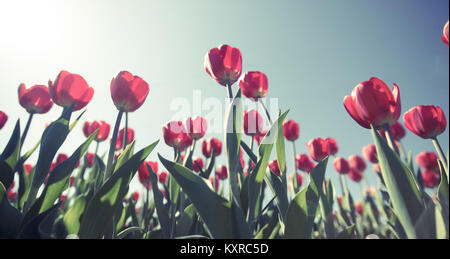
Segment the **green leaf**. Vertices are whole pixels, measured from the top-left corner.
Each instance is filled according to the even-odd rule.
[[[14,179],[14,174],[20,151],[20,124],[19,119],[16,123],[15,127],[6,147],[0,156],[0,181],[4,186],[7,190],[12,183]]]
[[[116,171],[112,175],[103,185],[89,202],[87,206],[86,211],[81,222],[79,233],[79,238],[101,238],[106,231],[107,226],[112,226],[112,223],[113,216],[121,206],[122,200],[128,192],[130,181],[143,162],[159,142],[159,140],[146,147],[135,154]]]
[[[408,238],[418,238],[414,226],[419,217],[425,209],[421,197],[419,188],[413,174],[396,153],[392,150],[390,148],[385,141],[372,126],[372,133],[375,143],[378,158],[380,165],[383,178],[392,203],[393,209],[403,227],[407,234]]]
[[[288,209],[286,215],[286,225],[284,238],[291,239],[305,238],[310,239],[312,236],[312,232],[314,223],[314,219],[318,209],[320,192],[323,192],[321,187],[323,183],[325,175],[328,158],[327,157],[316,165],[310,172],[310,184],[295,196]]]
[[[227,165],[229,176],[230,188],[230,192],[231,196],[239,206],[241,206],[240,195],[237,179],[238,167],[240,155],[240,144],[242,132],[243,110],[241,96],[241,89],[239,89],[229,106],[226,112],[225,117],[224,123],[225,127],[225,137],[224,135],[225,145],[226,149],[225,149],[227,160]]]
[[[265,180],[267,184],[276,198],[277,202],[277,206],[283,223],[286,219],[286,213],[289,206],[289,203],[287,195],[287,189],[282,183],[281,179],[269,170],[268,171],[265,176]]]
[[[244,218],[243,214],[238,212],[234,206],[232,201],[228,201],[213,191],[209,181],[197,175],[187,168],[177,163],[175,163],[164,158],[159,154],[158,155],[159,159],[172,176],[180,185],[188,197],[192,202],[213,238],[250,238],[250,232]]]
[[[355,225],[353,225],[346,227],[344,230],[337,234],[336,239],[355,239]]]
[[[177,223],[176,228],[175,237],[177,237],[188,236],[193,225],[197,212],[193,204],[189,204],[185,209]]]
[[[127,236],[127,235],[131,233],[138,232],[140,234],[144,232],[142,228],[134,226],[133,227],[129,227],[118,233],[116,239],[122,239]]]
[[[146,164],[148,170],[151,183],[153,187],[152,189],[156,210],[161,227],[163,236],[163,238],[170,238],[171,236],[171,224],[169,218],[169,212],[167,206],[165,206],[163,202],[164,198],[164,197],[161,191],[159,190],[158,185],[158,178],[156,174],[148,164]]]
[[[15,238],[19,230],[22,220],[22,214],[15,208],[9,203],[7,196],[7,191],[4,185],[0,182],[0,239],[7,238]]]
[[[69,234],[77,234],[79,230],[80,226],[80,221],[81,217],[84,212],[87,203],[89,199],[89,196],[85,194],[80,194],[75,200],[73,204],[64,215],[63,220],[64,223]]]

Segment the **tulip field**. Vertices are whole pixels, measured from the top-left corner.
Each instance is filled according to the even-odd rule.
[[[105,104],[110,98],[115,105],[109,108],[117,114],[116,121],[90,121],[83,116],[96,92],[82,75],[64,70],[45,85],[18,84],[18,102],[29,116],[24,118],[9,116],[8,107],[0,106],[0,131],[7,144],[0,149],[0,238],[7,239],[449,239],[449,164],[448,143],[439,143],[439,136],[447,130],[446,111],[438,106],[426,104],[409,107],[402,106],[402,86],[374,76],[348,87],[348,95],[337,97],[343,100],[341,109],[332,112],[344,113],[357,125],[371,134],[373,142],[363,146],[347,159],[339,155],[339,141],[332,137],[317,137],[306,141],[307,153],[296,152],[302,122],[289,115],[290,109],[279,109],[275,116],[266,108],[264,100],[270,90],[267,75],[260,71],[244,71],[242,62],[246,55],[238,47],[225,44],[211,47],[198,61],[203,60],[205,74],[215,86],[225,89],[227,101],[223,119],[222,137],[206,138],[210,125],[208,120],[200,114],[161,125],[161,134],[152,136],[153,141],[138,149],[136,143],[143,144],[135,135],[129,115],[138,111],[145,102],[151,89],[147,79],[124,70],[113,76],[109,86],[110,96],[102,96]],[[435,149],[414,155],[403,144],[406,132],[432,143]],[[36,140],[26,136],[32,131],[31,122],[51,110],[58,110],[60,116],[52,119]],[[71,146],[71,153],[65,154],[59,150],[74,131],[83,132],[84,140]],[[442,41],[442,48],[446,49],[449,43],[449,21],[443,27],[441,38],[427,39]],[[362,194],[355,193],[348,186],[350,181],[365,187]],[[368,183],[364,170],[376,172],[376,180]],[[129,187],[133,179],[137,179],[143,191],[134,191]],[[253,103],[262,109],[244,109],[244,101]],[[169,156],[158,151],[160,146],[169,147],[172,152]],[[10,133],[3,129],[5,124],[15,125]],[[100,143],[107,148],[107,152],[99,152]],[[158,160],[149,160],[149,154],[155,154]],[[337,174],[337,182],[330,179],[331,174]],[[34,146],[30,149],[23,148],[26,142]],[[224,158],[225,165],[216,161]]]

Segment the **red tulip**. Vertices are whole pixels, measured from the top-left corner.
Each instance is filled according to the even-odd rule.
[[[376,148],[374,144],[371,144],[364,146],[362,150],[363,155],[366,159],[367,160],[373,163],[378,163],[377,153],[376,152]]]
[[[429,170],[425,170],[421,172],[421,173],[423,181],[425,187],[429,188],[433,188],[437,186],[439,184],[440,180],[440,174],[437,172]]]
[[[314,161],[319,162],[329,155],[329,147],[328,143],[325,139],[321,138],[317,138],[310,140],[307,144],[307,146],[310,156]]]
[[[187,131],[189,135],[193,140],[197,140],[203,137],[207,129],[207,122],[203,117],[199,116],[198,115],[195,119],[189,118],[186,121],[186,125]]]
[[[342,206],[342,202],[343,196],[339,195],[338,194],[337,199],[339,206]]]
[[[206,157],[207,157],[207,158],[211,156],[211,146],[209,141],[207,140],[202,140],[201,145],[202,154]]]
[[[112,79],[110,86],[111,96],[115,106],[119,110],[126,112],[133,112],[142,106],[149,92],[149,87],[148,83],[138,76],[133,76],[130,72],[126,71],[121,71],[116,77]]]
[[[70,187],[73,187],[75,184],[75,177],[71,176],[69,179],[69,183]]]
[[[263,119],[261,115],[259,114],[257,110],[251,110],[249,111],[245,111],[244,114],[244,131],[246,135],[250,136],[254,136],[260,134],[263,128]]]
[[[213,48],[206,53],[204,61],[204,66],[207,72],[215,81],[224,86],[231,85],[235,83],[241,75],[242,65],[242,58],[240,50],[227,45],[222,45],[217,48]]]
[[[101,142],[107,139],[110,129],[110,125],[104,121],[94,121],[91,123],[87,121],[86,121],[83,127],[83,132],[86,137],[88,137],[94,132],[98,129],[99,129],[99,131],[95,139],[97,142]]]
[[[442,41],[448,46],[449,46],[449,22],[448,20],[443,29],[443,35],[441,37]]]
[[[301,174],[299,173],[295,173],[295,174],[297,178],[297,186],[300,187],[302,186],[303,179]],[[294,175],[294,174],[290,174],[289,178],[292,183]]]
[[[363,211],[363,205],[361,201],[358,201],[354,203],[354,207],[356,212],[360,215],[362,215]]]
[[[30,164],[24,164],[24,167],[26,175],[29,175],[33,168],[34,167]]]
[[[253,136],[254,140],[256,141],[258,146],[260,145],[262,140],[266,135],[268,131],[269,130],[261,130],[260,133]]]
[[[338,148],[337,141],[333,138],[326,138],[327,143],[328,141],[329,149],[329,153],[330,155],[334,155],[338,152]]]
[[[51,81],[49,81],[49,87],[50,95],[54,102],[56,104],[63,107],[68,107],[75,103],[76,103],[73,111],[79,110],[85,107],[89,103],[92,98],[94,93],[94,89],[88,85],[84,78],[77,74],[73,74],[66,71],[61,71],[58,75],[54,83]]]
[[[390,126],[391,131],[393,139],[395,140],[399,140],[406,136],[406,132],[404,128],[401,123],[397,121],[397,122]]]
[[[295,141],[299,136],[299,124],[292,120],[287,121],[283,122],[283,132],[286,139],[290,141]]]
[[[50,110],[53,105],[53,102],[50,96],[49,89],[47,86],[41,85],[35,85],[26,90],[26,85],[22,83],[19,87],[18,92],[20,105],[27,110],[28,113],[35,113],[42,114],[46,113]]]
[[[239,86],[242,90],[242,94],[248,98],[255,101],[259,98],[263,98],[267,95],[268,89],[268,81],[267,77],[264,73],[256,71],[251,71],[253,72],[246,72],[239,82]]]
[[[341,174],[347,174],[350,170],[350,166],[347,160],[341,157],[336,157],[333,162],[333,165],[338,173]]]
[[[210,142],[211,148],[214,152],[214,154],[216,157],[220,155],[222,150],[222,143],[219,139],[215,138],[211,138],[209,142]]]
[[[86,163],[87,162],[86,164],[88,168],[92,168],[92,167],[94,164],[95,158],[95,154],[93,153],[87,153],[85,156],[86,161],[85,159]]]
[[[204,165],[204,162],[202,158],[198,157],[199,158],[193,158],[192,160],[193,166],[193,170],[196,172],[200,172],[200,169],[203,169]]]
[[[356,122],[363,127],[370,129],[370,123],[376,128],[380,128],[386,125],[391,125],[395,123],[400,116],[401,110],[400,92],[398,87],[395,83],[392,92],[384,82],[377,78],[373,77],[368,81],[360,82],[353,90],[351,96],[346,96],[344,99],[344,105],[347,111]]]
[[[138,201],[138,200],[140,196],[139,192],[137,191],[135,191],[132,196],[131,198],[133,202],[134,200],[134,202]]]
[[[119,150],[123,148],[125,131],[125,128],[124,128],[119,131],[116,143],[116,150]],[[127,144],[131,143],[134,139],[134,130],[130,128],[127,128]]]
[[[273,159],[275,160],[270,161],[268,165],[270,170],[276,175],[279,176],[281,176],[281,173],[279,168],[277,159]]]
[[[186,147],[192,145],[192,141],[193,141],[187,133],[187,131],[185,127],[181,121],[171,121],[164,126],[162,130],[163,130],[163,134],[165,142],[168,146],[174,147],[178,149],[180,151],[184,150]]]
[[[57,164],[59,164],[69,158],[68,157],[66,154],[61,153],[57,156],[56,163]]]
[[[242,170],[245,166],[245,162],[243,158],[243,153],[241,148],[240,150],[240,163]]]
[[[158,174],[158,163],[156,162],[148,161],[144,161],[141,165],[138,170],[138,176],[139,180],[147,189],[151,189],[152,187],[150,179],[150,173],[148,170],[147,166],[148,164],[156,175]]]
[[[420,152],[415,158],[416,163],[422,168],[428,170],[435,171],[439,171],[438,156],[433,152]]]
[[[350,168],[356,171],[364,171],[366,168],[366,164],[363,158],[357,155],[353,155],[349,157],[349,160]]]
[[[226,166],[222,165],[218,166],[218,167],[215,172],[217,178],[221,180],[224,180],[228,178],[228,174]]]
[[[431,105],[420,105],[411,109],[404,114],[403,119],[406,127],[412,132],[418,136],[425,139],[434,138],[444,132],[446,128],[447,124],[444,112],[440,107]]]
[[[295,158],[296,162],[296,168],[300,170],[308,173],[313,169],[314,165],[314,164],[309,158],[307,154],[297,154]]]
[[[165,184],[167,180],[168,174],[169,176],[168,172],[164,171],[163,171],[159,173],[158,177],[158,181],[161,183]]]
[[[8,119],[8,116],[2,111],[0,111],[0,128],[1,130],[7,121]]]
[[[359,182],[361,181],[363,177],[363,173],[361,171],[353,170],[355,169],[350,169],[349,173],[347,174],[349,178],[355,182]]]

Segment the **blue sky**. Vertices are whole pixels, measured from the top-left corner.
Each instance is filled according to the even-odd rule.
[[[335,137],[340,149],[338,155],[346,158],[355,153],[360,154],[363,146],[373,142],[370,132],[356,124],[346,112],[342,103],[343,99],[360,82],[376,76],[391,86],[395,82],[401,89],[402,113],[416,105],[425,104],[440,105],[449,116],[449,49],[441,40],[442,29],[449,16],[447,0],[418,1],[410,0],[395,1],[335,0],[287,1],[250,0],[208,1],[204,0],[182,1],[97,0],[33,1],[6,1],[0,0],[0,87],[2,91],[0,109],[9,114],[9,121],[0,132],[0,147],[5,145],[17,118],[24,126],[27,116],[25,110],[18,104],[17,91],[19,84],[46,84],[49,79],[54,80],[61,69],[82,75],[95,90],[94,96],[82,121],[105,120],[113,124],[117,113],[110,96],[109,83],[122,69],[143,77],[150,84],[150,93],[144,105],[137,111],[129,115],[131,127],[136,130],[137,148],[141,148],[162,137],[162,126],[177,112],[170,109],[170,103],[177,97],[193,99],[193,90],[200,90],[202,98],[215,97],[221,100],[226,96],[226,89],[213,81],[204,70],[203,57],[209,49],[225,43],[240,49],[243,56],[243,71],[260,70],[269,78],[269,98],[278,98],[281,110],[291,109],[287,119],[295,119],[300,125],[300,137],[296,144],[298,154],[307,152],[305,143],[316,137]],[[40,136],[45,124],[57,118],[62,110],[56,105],[48,114],[35,117],[24,148],[29,149]],[[422,151],[435,151],[431,143],[408,132],[402,144],[415,155]],[[71,154],[84,139],[80,124],[69,136],[61,151]],[[170,149],[162,141],[148,159],[157,160],[157,152],[171,158]],[[439,137],[444,151],[448,150],[449,135],[448,130]],[[327,174],[339,189],[336,173],[330,163]],[[365,173],[371,183],[377,183],[370,166]],[[106,152],[107,144],[100,146],[100,152]],[[350,183],[350,187],[358,193],[357,185]],[[206,134],[222,138],[223,134]],[[288,160],[292,157],[287,145]],[[132,189],[141,187],[134,183]],[[223,156],[219,162],[225,163]]]

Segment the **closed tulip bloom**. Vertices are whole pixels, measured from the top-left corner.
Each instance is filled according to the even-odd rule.
[[[88,168],[92,168],[92,167],[94,164],[95,158],[95,154],[93,153],[87,153],[85,156],[85,161]]]
[[[353,170],[355,169],[350,169],[349,173],[347,174],[349,178],[355,182],[357,182],[357,183],[361,181],[363,177],[363,173],[361,171]]]
[[[283,133],[286,139],[290,141],[295,141],[299,136],[299,124],[292,120],[288,120],[288,121],[283,122]]]
[[[193,158],[192,160],[193,166],[193,170],[196,172],[200,172],[200,170],[204,168],[204,160],[202,158],[198,157],[199,158]]]
[[[263,128],[263,119],[261,115],[259,114],[257,110],[251,110],[249,111],[245,111],[244,114],[244,131],[246,135],[250,136],[259,135]]]
[[[357,155],[353,155],[349,157],[349,162],[351,169],[353,169],[357,171],[364,171],[366,168],[366,164],[363,158]]]
[[[144,161],[141,165],[138,170],[138,178],[141,183],[145,187],[150,190],[152,186],[150,180],[150,173],[147,167],[147,165],[151,167],[153,171],[157,176],[158,172],[158,163],[156,162],[148,161]]]
[[[314,166],[313,162],[310,160],[307,154],[297,154],[295,158],[296,162],[296,168],[300,170],[309,173],[312,169]]]
[[[24,167],[26,175],[29,175],[33,168],[34,167],[30,164],[24,164]]]
[[[370,144],[363,147],[362,152],[363,155],[366,159],[367,160],[373,163],[378,163],[377,153],[376,151],[376,147],[374,144]]]
[[[360,215],[362,215],[363,211],[363,205],[361,201],[358,201],[354,203],[354,207],[356,212]]]
[[[250,99],[255,101],[259,98],[263,98],[267,95],[268,89],[268,81],[267,77],[264,73],[256,71],[252,71],[250,72],[246,72],[239,82],[239,86],[241,89],[243,95]]]
[[[429,170],[425,170],[421,172],[421,173],[424,185],[427,188],[433,188],[437,186],[439,184],[440,180],[440,174],[437,172]]]
[[[8,119],[8,116],[2,111],[0,111],[0,129],[2,129],[6,123]]]
[[[404,128],[401,123],[397,121],[397,122],[390,126],[390,131],[391,129],[392,136],[394,140],[400,140],[405,137],[406,133],[405,129]]]
[[[279,176],[281,176],[281,173],[279,168],[277,159],[273,159],[275,160],[270,161],[268,165],[270,170],[276,175]]]
[[[266,135],[268,131],[269,130],[261,130],[259,134],[254,135],[253,137],[256,142],[258,146],[260,145],[262,140]]]
[[[376,128],[381,128],[386,125],[391,125],[395,123],[400,116],[401,110],[400,92],[398,87],[395,83],[392,92],[384,82],[377,78],[373,77],[366,81],[362,82],[353,89],[351,96],[346,96],[344,99],[344,106],[351,117],[362,127],[370,129],[370,123]]]
[[[228,45],[223,44],[216,48],[211,49],[206,53],[204,61],[204,66],[206,71],[215,81],[224,86],[231,85],[235,83],[241,75],[242,67],[242,58],[240,50],[238,48],[234,48]]]
[[[438,157],[434,152],[420,152],[415,158],[416,163],[422,168],[428,170],[434,171],[438,171],[439,170]]]
[[[207,121],[203,118],[204,117],[198,116],[194,119],[189,117],[186,121],[186,125],[187,131],[189,135],[193,140],[197,140],[203,137],[207,129]]]
[[[168,174],[169,176],[168,172],[164,171],[163,171],[159,173],[158,176],[158,181],[161,183],[165,184],[167,182]]]
[[[448,46],[449,46],[449,22],[448,20],[443,29],[443,35],[441,37],[442,41]]]
[[[101,122],[96,121],[90,122],[86,121],[83,127],[83,132],[86,137],[90,136],[90,135],[98,129],[99,129],[99,131],[94,141],[101,142],[107,139],[109,135],[110,129],[110,125],[104,121],[99,121]]]
[[[328,143],[326,139],[320,138],[316,138],[311,140],[307,143],[307,146],[310,156],[314,161],[319,162],[329,155],[329,147]]]
[[[185,149],[185,147],[190,146],[192,143],[192,139],[187,133],[187,131],[185,127],[181,121],[172,121],[168,123],[163,128],[163,134],[165,142],[168,146],[175,147],[181,151]]]
[[[135,202],[138,201],[138,200],[140,196],[139,192],[137,191],[135,191],[132,195],[131,200]]]
[[[65,107],[70,107],[74,103],[76,103],[73,109],[74,112],[83,108],[89,103],[92,98],[94,93],[94,89],[88,85],[84,78],[77,74],[73,74],[66,71],[61,71],[58,75],[54,83],[51,81],[49,81],[49,87],[50,95],[54,103],[60,106]]]
[[[329,153],[330,155],[334,155],[338,152],[338,148],[337,141],[333,138],[326,138],[327,143],[328,141],[329,147]]]
[[[207,140],[202,140],[201,145],[201,150],[203,155],[208,158],[211,156],[211,146],[209,141]]]
[[[410,109],[404,114],[403,118],[405,125],[405,127],[418,136],[425,139],[434,138],[444,132],[446,128],[447,124],[445,115],[443,111],[439,106],[427,105],[420,105]]]
[[[65,154],[61,153],[57,156],[56,163],[59,164],[68,159],[68,156]]]
[[[53,102],[50,96],[49,87],[42,85],[35,85],[26,90],[26,85],[22,83],[19,87],[18,92],[20,105],[27,110],[28,113],[33,113],[42,114],[46,113],[50,110],[53,105]]]
[[[210,142],[211,148],[214,153],[214,154],[216,157],[220,155],[222,150],[222,143],[219,139],[215,138],[211,138],[209,142]]]
[[[149,91],[149,87],[148,83],[138,76],[133,76],[130,72],[126,71],[121,71],[116,77],[112,79],[110,86],[111,96],[115,106],[119,110],[126,112],[132,112],[136,110],[141,107],[147,97]]]
[[[221,166],[218,166],[215,172],[217,178],[221,180],[224,180],[228,178],[228,174],[227,167],[223,165],[219,165]]]
[[[350,170],[350,166],[347,160],[341,157],[336,157],[333,162],[333,165],[338,173],[341,174],[347,174]]]
[[[123,148],[124,140],[125,136],[125,128],[124,128],[120,130],[117,137],[116,146],[116,150],[119,150]],[[128,144],[132,142],[134,139],[134,134],[135,134],[133,129],[129,128],[127,128],[127,142]]]

